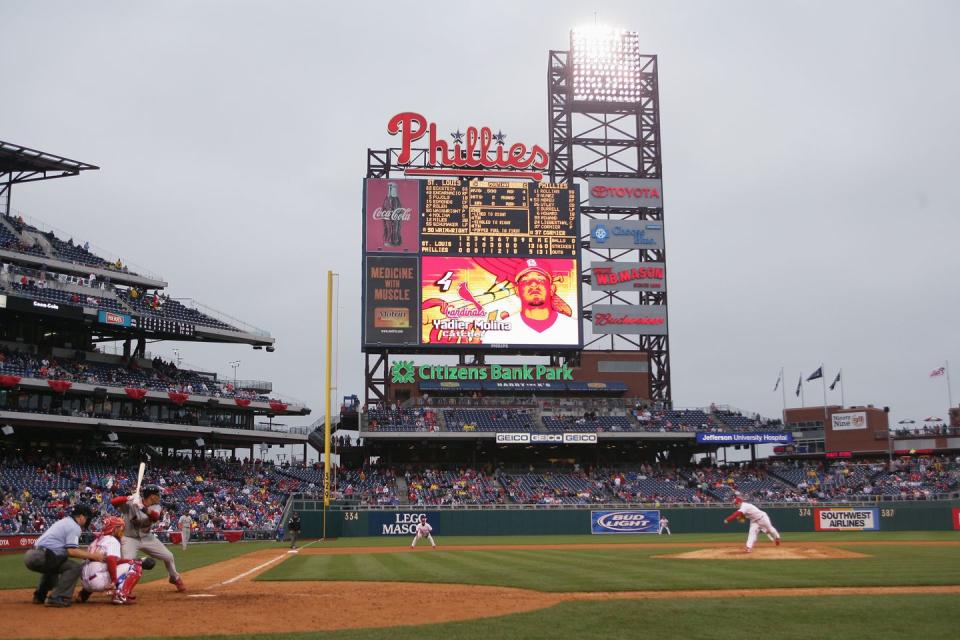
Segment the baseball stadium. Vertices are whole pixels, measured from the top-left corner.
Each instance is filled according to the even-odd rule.
[[[344,151],[366,159],[366,174],[356,176],[353,218],[337,230],[361,236],[352,264],[330,264],[322,293],[327,306],[312,335],[276,335],[243,321],[244,302],[225,312],[175,294],[176,284],[81,240],[89,225],[62,231],[17,210],[15,195],[84,181],[101,167],[15,142],[0,141],[0,514],[0,638],[435,638],[772,637],[949,638],[960,625],[960,412],[951,399],[946,420],[896,425],[886,406],[826,402],[843,377],[821,367],[799,382],[824,393],[822,404],[787,409],[783,371],[775,384],[785,407],[777,417],[726,404],[686,407],[675,404],[667,285],[667,228],[658,61],[634,30],[592,26],[564,33],[546,58],[546,142],[510,139],[486,125],[432,121],[428,109],[383,112],[381,121],[369,123],[370,138],[389,142]],[[211,344],[237,358],[247,349],[268,352],[324,342],[323,410],[275,390],[270,381],[230,375],[159,354]],[[363,388],[339,391],[333,381],[333,356],[363,361]],[[337,290],[345,272],[361,273],[359,294]],[[342,323],[358,323],[361,343],[339,341]],[[195,268],[194,279],[222,277]],[[138,260],[132,238],[126,258]]]

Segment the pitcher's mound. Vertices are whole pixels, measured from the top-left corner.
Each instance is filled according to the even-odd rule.
[[[728,547],[706,548],[681,553],[652,556],[656,558],[706,560],[809,560],[859,558],[870,557],[865,554],[827,546],[771,546],[755,547],[752,553],[745,553],[742,548]]]

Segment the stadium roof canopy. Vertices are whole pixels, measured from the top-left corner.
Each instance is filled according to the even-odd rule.
[[[77,175],[82,171],[100,169],[96,166],[0,140],[0,184],[10,185],[16,183],[42,180]]]

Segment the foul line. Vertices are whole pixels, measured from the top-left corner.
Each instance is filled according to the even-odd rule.
[[[244,572],[234,577],[211,586],[210,589],[231,584],[244,578],[278,561],[286,558],[291,554],[295,554],[300,550],[298,549],[284,552],[283,554]],[[309,546],[316,543],[316,541],[301,546],[300,549],[308,547]]]

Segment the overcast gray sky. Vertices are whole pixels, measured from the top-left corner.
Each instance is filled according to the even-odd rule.
[[[960,381],[958,216],[960,200],[960,83],[960,4],[953,2],[351,2],[33,2],[0,0],[0,138],[101,166],[97,173],[16,188],[12,207],[166,277],[173,297],[190,297],[270,331],[278,341],[273,355],[243,347],[179,345],[186,362],[229,374],[228,361],[241,360],[238,377],[273,379],[277,391],[302,399],[322,415],[323,295],[327,268],[341,273],[339,384],[342,393],[363,393],[359,330],[361,187],[367,149],[397,144],[384,130],[390,115],[415,109],[448,130],[489,123],[515,139],[548,146],[545,75],[548,49],[567,49],[569,28],[595,21],[639,31],[642,51],[659,55],[674,400],[677,407],[721,403],[779,416],[782,396],[772,391],[780,366],[785,367],[791,406],[797,378],[825,362],[828,378],[843,367],[847,404],[890,405],[894,419],[946,417],[946,383],[928,374],[949,358]],[[809,383],[806,403],[820,403],[821,386]],[[152,349],[170,358],[170,343]]]

